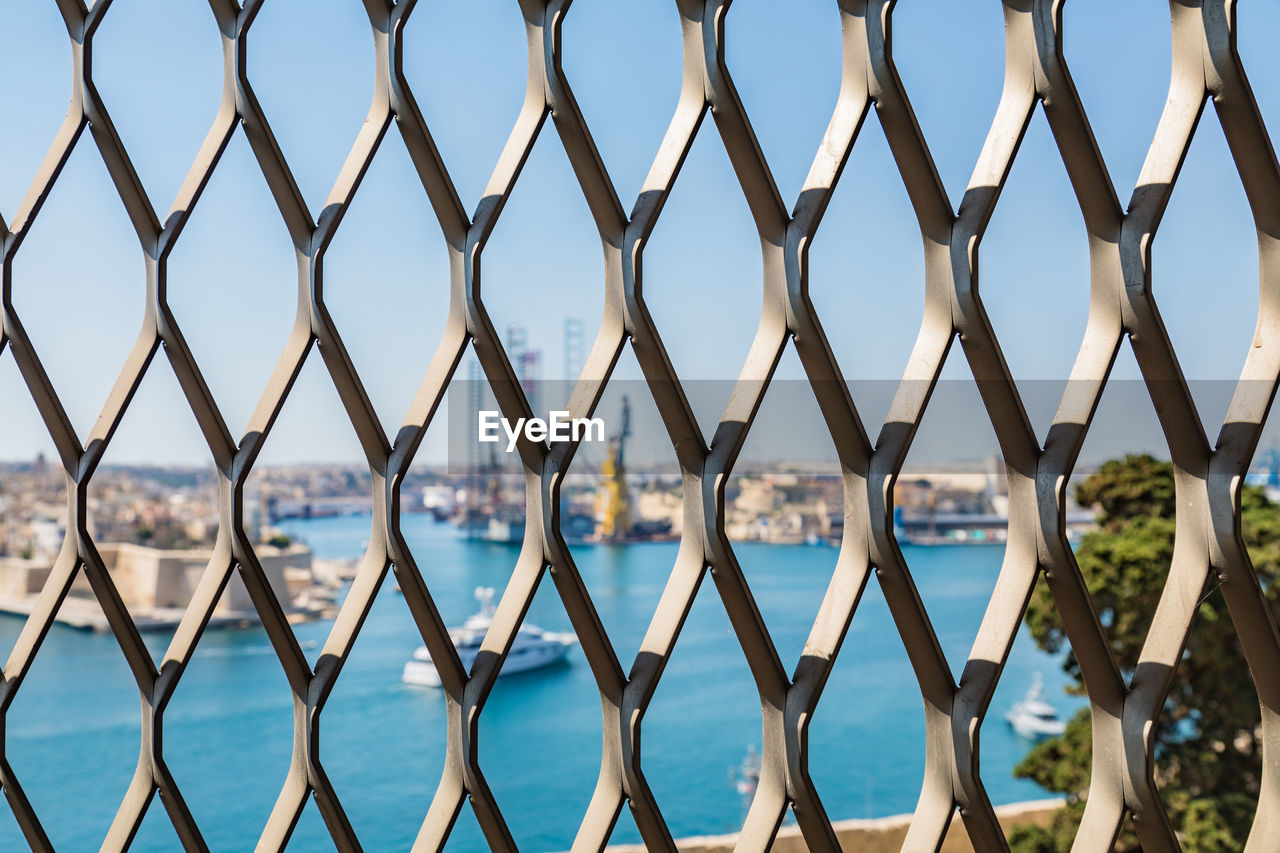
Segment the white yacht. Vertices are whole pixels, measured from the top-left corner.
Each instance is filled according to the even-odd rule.
[[[551,632],[526,624],[518,630],[508,654],[499,672],[499,677],[547,666],[563,659],[570,647],[577,643],[576,635],[569,632]],[[464,669],[469,672],[478,654],[495,611],[495,590],[491,587],[476,588],[475,596],[480,604],[480,611],[468,618],[462,627],[449,630],[450,637],[456,648]],[[405,664],[401,678],[406,684],[435,687],[441,684],[439,674],[427,648],[423,646],[415,650],[412,659]]]
[[[730,768],[729,775],[737,793],[745,798],[754,795],[758,786],[762,768],[762,758],[753,745],[749,745],[743,760],[739,766]]]
[[[1038,740],[1063,734],[1066,724],[1059,717],[1056,709],[1047,700],[1044,695],[1042,676],[1037,672],[1034,677],[1032,685],[1024,699],[1016,703],[1006,715],[1006,719],[1015,732],[1020,736],[1034,740]]]

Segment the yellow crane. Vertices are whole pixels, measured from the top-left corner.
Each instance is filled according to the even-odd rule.
[[[608,449],[601,470],[604,480],[600,494],[600,506],[598,514],[600,522],[598,534],[603,541],[616,541],[625,539],[633,535],[633,527],[629,489],[626,480],[625,457],[626,440],[631,436],[631,411],[628,397],[624,395],[621,401],[622,411],[619,431],[610,438]]]

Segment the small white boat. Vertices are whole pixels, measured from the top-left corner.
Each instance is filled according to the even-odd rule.
[[[754,795],[759,783],[762,767],[761,757],[753,745],[749,745],[746,755],[739,766],[730,768],[729,776],[738,794],[744,797]]]
[[[569,632],[550,632],[531,625],[524,625],[518,630],[508,654],[499,672],[499,677],[547,666],[563,659],[570,647],[577,643],[576,635]],[[465,670],[469,672],[479,652],[495,611],[494,597],[496,591],[491,587],[476,588],[475,595],[480,604],[480,611],[468,618],[462,627],[451,629],[449,633]],[[403,682],[412,685],[438,687],[441,683],[440,676],[427,648],[423,646],[414,651],[412,659],[405,664],[402,675]]]
[[[1043,680],[1040,674],[1036,673],[1031,687],[1023,700],[1016,703],[1006,715],[1006,719],[1015,732],[1023,737],[1036,740],[1063,734],[1066,724],[1059,717],[1056,709],[1044,697]]]

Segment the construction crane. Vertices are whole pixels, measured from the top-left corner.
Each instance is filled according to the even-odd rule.
[[[583,329],[582,321],[577,318],[565,318],[564,323],[564,379],[572,386],[579,378],[583,368],[584,352]]]
[[[631,435],[631,411],[628,397],[623,395],[621,401],[621,418],[618,432],[610,438],[607,454],[601,468],[604,480],[600,494],[601,505],[598,514],[600,523],[598,534],[601,539],[607,541],[625,540],[634,534],[629,490],[626,480],[625,457],[626,444]]]

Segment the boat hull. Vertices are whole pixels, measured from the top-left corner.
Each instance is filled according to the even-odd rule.
[[[1062,735],[1065,730],[1065,723],[1059,720],[1048,721],[1040,720],[1013,712],[1005,717],[1015,733],[1024,738],[1036,741]]]
[[[500,677],[546,667],[563,660],[574,641],[566,638],[544,636],[543,642],[518,645],[512,648],[498,673]],[[402,675],[403,682],[410,685],[436,687],[441,685],[438,669],[424,648],[420,648],[413,658],[405,664]],[[477,654],[474,650],[462,650],[459,656],[465,671],[470,672]]]

